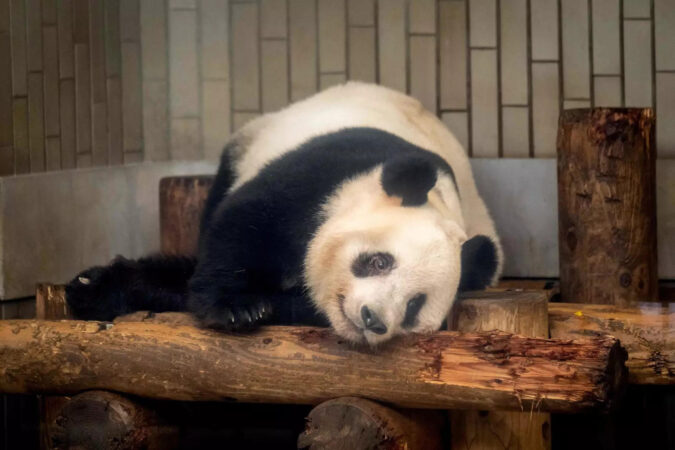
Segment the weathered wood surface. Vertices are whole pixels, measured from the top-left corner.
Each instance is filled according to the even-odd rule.
[[[181,400],[233,400],[247,402],[314,404],[336,397],[356,396],[383,401],[402,407],[456,409],[503,409],[570,412],[611,406],[626,381],[625,353],[615,338],[603,337],[580,341],[562,341],[522,337],[500,332],[471,333],[441,332],[427,336],[410,336],[374,350],[354,347],[325,329],[309,327],[268,327],[251,334],[227,335],[186,326],[141,322],[107,323],[75,321],[2,321],[0,325],[0,392],[68,394],[90,389],[103,389],[153,398]]]
[[[298,448],[305,449],[339,450],[368,449],[434,450],[442,448],[441,429],[443,422],[440,411],[418,410],[410,410],[398,411],[365,399],[353,397],[345,397],[327,401],[315,407],[308,416],[305,431],[298,437]]]
[[[200,221],[205,202],[214,178],[214,176],[199,176],[167,177],[160,180],[160,233],[161,251],[168,254],[183,255],[195,255],[197,251]]]
[[[562,300],[566,302],[604,304],[626,306],[639,301],[652,301],[657,299],[657,272],[655,167],[656,153],[654,145],[654,115],[651,109],[597,108],[568,110],[561,112],[557,142],[558,160],[560,283]]]
[[[587,305],[563,303],[550,303],[549,308],[549,316],[551,337],[561,339],[573,339],[608,334],[617,337],[628,352],[629,383],[637,384],[675,385],[675,303],[662,305],[658,303],[644,302],[633,308],[626,308],[609,305]]]
[[[531,337],[547,338],[549,333],[548,314],[548,303],[551,292],[544,290],[523,290],[513,291],[504,290],[500,291],[468,293],[454,306],[450,329],[468,332],[490,331],[496,329]],[[526,450],[551,449],[550,414],[542,412],[484,411],[471,410],[469,411],[451,411],[451,448],[466,450],[490,450],[495,449]]]

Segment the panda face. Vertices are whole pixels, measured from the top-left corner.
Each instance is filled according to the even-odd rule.
[[[403,207],[400,198],[387,196],[378,184],[379,177],[376,171],[345,185],[325,208],[326,219],[311,242],[305,265],[306,282],[316,307],[326,316],[337,333],[348,340],[376,345],[399,335],[410,333],[426,333],[436,331],[444,321],[454,300],[460,278],[460,263],[461,247],[466,237],[461,227],[428,204],[417,207]]]

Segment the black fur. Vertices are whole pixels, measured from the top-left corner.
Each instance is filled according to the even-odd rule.
[[[381,179],[382,185],[386,193],[390,196],[395,196],[402,197],[402,206],[420,206],[427,202],[427,194],[433,187],[436,183],[437,177],[437,167],[426,155],[422,156],[416,156],[402,155],[391,159],[384,164]]]
[[[481,235],[477,235],[465,242],[462,247],[461,264],[461,276],[459,288],[459,292],[485,289],[490,283],[498,267],[498,262],[497,251],[494,243],[487,236]]]

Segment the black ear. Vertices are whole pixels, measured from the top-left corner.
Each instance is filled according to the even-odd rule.
[[[390,196],[397,196],[403,199],[403,206],[418,206],[426,203],[429,190],[435,185],[437,177],[437,169],[432,162],[424,158],[413,156],[400,156],[387,161],[384,165],[381,180],[382,185],[386,193]]]
[[[476,235],[464,243],[462,247],[461,262],[461,275],[459,289],[460,292],[464,291],[481,290],[488,287],[497,269],[498,264],[497,257],[497,250],[495,245],[491,239],[484,235]]]

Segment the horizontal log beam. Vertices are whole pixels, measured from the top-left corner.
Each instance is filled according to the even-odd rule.
[[[569,412],[610,407],[626,381],[625,353],[615,338],[602,336],[579,341],[527,338],[496,331],[477,333],[442,332],[426,336],[408,336],[374,350],[354,347],[326,329],[307,327],[265,327],[257,333],[229,335],[182,325],[147,322],[120,322],[113,324],[78,321],[18,321],[0,321],[0,392],[67,394],[93,389],[103,389],[158,399],[313,404],[341,396],[356,396],[385,402],[403,407],[454,409],[500,409]]]

